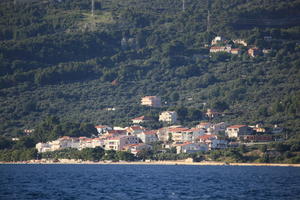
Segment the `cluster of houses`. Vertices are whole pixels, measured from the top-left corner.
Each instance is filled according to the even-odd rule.
[[[224,38],[220,36],[216,36],[211,42],[210,53],[217,53],[222,52],[229,53],[235,55],[241,55],[242,53],[242,49],[240,48],[233,48],[233,45],[237,46],[248,47],[248,45],[246,41],[241,39],[231,40],[227,40]],[[268,54],[272,50],[268,49],[262,49],[262,50],[255,46],[250,46],[252,47],[248,48],[247,52],[250,57],[255,57],[264,54]],[[270,40],[270,36],[263,38],[266,40]]]
[[[65,136],[53,141],[45,143],[40,143],[36,144],[36,148],[40,153],[65,149],[68,148],[74,148],[80,150],[87,148],[101,147],[106,150],[128,151],[136,155],[140,150],[151,150],[156,142],[160,142],[162,149],[168,149],[175,148],[177,153],[188,153],[218,149],[223,149],[237,146],[238,142],[231,142],[233,137],[235,141],[244,142],[268,142],[273,141],[272,135],[266,135],[266,129],[259,125],[254,126],[240,125],[229,125],[224,122],[217,123],[207,122],[200,122],[197,126],[189,128],[174,124],[178,123],[177,118],[177,113],[174,111],[165,111],[159,114],[159,121],[166,122],[166,126],[157,130],[149,130],[142,126],[141,125],[142,123],[153,120],[150,117],[142,116],[132,119],[133,125],[125,128],[119,127],[111,127],[104,125],[99,125],[94,127],[97,129],[98,135],[92,138],[82,137],[77,138]],[[153,107],[161,107],[161,98],[156,96],[146,96],[141,99],[141,105]],[[208,109],[206,115],[208,119],[214,118],[215,116],[221,114],[210,109]],[[283,130],[276,126],[273,130],[275,134]]]
[[[195,127],[189,128],[176,125],[164,127],[157,130],[149,130],[139,125],[135,125],[123,128],[119,127],[112,127],[101,125],[95,126],[99,135],[92,138],[82,137],[77,138],[65,136],[53,141],[45,143],[40,143],[36,144],[36,148],[40,153],[44,152],[73,148],[79,149],[101,147],[106,150],[128,151],[136,155],[140,151],[144,149],[151,150],[154,143],[160,141],[164,149],[169,148],[175,148],[178,153],[188,153],[218,149],[222,149],[236,145],[233,143],[229,142],[228,138],[236,138],[237,140],[248,141],[272,141],[272,136],[257,134],[253,134],[265,131],[264,128],[257,126],[252,127],[244,125],[235,125],[229,126],[224,122],[219,123],[201,122]]]

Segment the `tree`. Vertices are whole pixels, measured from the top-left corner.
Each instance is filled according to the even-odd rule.
[[[13,141],[3,136],[0,136],[0,150],[3,149],[8,149],[12,148],[13,145]]]
[[[125,151],[117,151],[117,156],[118,160],[129,161],[134,161],[135,158],[133,154],[129,152]]]
[[[19,139],[14,146],[14,148],[19,149],[23,149],[34,148],[36,143],[34,139],[30,137],[25,137],[27,136],[23,137],[19,138]]]
[[[108,160],[117,161],[118,159],[117,155],[115,150],[107,150],[106,149],[105,154],[103,158],[104,160]]]
[[[153,154],[152,150],[146,149],[142,149],[142,150],[138,152],[136,156],[137,156],[137,158],[141,160],[152,159],[153,155]]]

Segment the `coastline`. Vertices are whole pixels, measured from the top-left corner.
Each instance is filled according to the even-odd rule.
[[[82,164],[103,165],[184,165],[205,166],[266,166],[287,167],[300,167],[300,164],[295,164],[275,163],[234,163],[218,162],[208,161],[196,162],[192,162],[184,160],[166,161],[143,161],[145,162],[137,161],[130,161],[132,162],[122,161],[117,162],[105,161],[94,162],[92,161],[82,161],[63,159],[58,162],[56,162],[49,160],[42,160],[44,161],[38,160],[25,161],[17,162],[0,162],[0,164]]]

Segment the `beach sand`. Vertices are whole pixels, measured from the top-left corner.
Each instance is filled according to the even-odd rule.
[[[74,160],[62,159],[58,161],[60,162],[56,162],[49,160],[36,160],[17,162],[0,162],[0,164],[88,164],[109,165],[187,165],[208,166],[218,166],[222,165],[227,166],[271,166],[292,167],[300,167],[300,164],[292,164],[272,163],[231,163],[219,162],[209,161],[195,162],[183,160],[171,161],[146,161],[142,162],[140,161],[130,162],[122,161],[118,162],[106,161],[92,162],[94,161],[82,161]]]

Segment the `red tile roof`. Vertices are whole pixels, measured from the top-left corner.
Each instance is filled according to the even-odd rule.
[[[214,138],[218,139],[217,138],[217,135],[211,134],[213,135],[203,135],[198,137],[199,140],[208,140]]]
[[[155,130],[151,130],[149,131],[144,131],[143,133],[146,135],[156,135],[157,131]]]
[[[246,125],[234,125],[227,127],[228,128],[239,128],[246,127]]]
[[[95,126],[95,128],[108,128],[108,126],[104,125],[99,125]]]
[[[177,127],[179,128],[169,128],[169,132],[182,132],[187,131],[190,129],[182,127]]]
[[[182,144],[175,144],[175,146],[185,146],[193,143],[191,142],[186,142]]]

